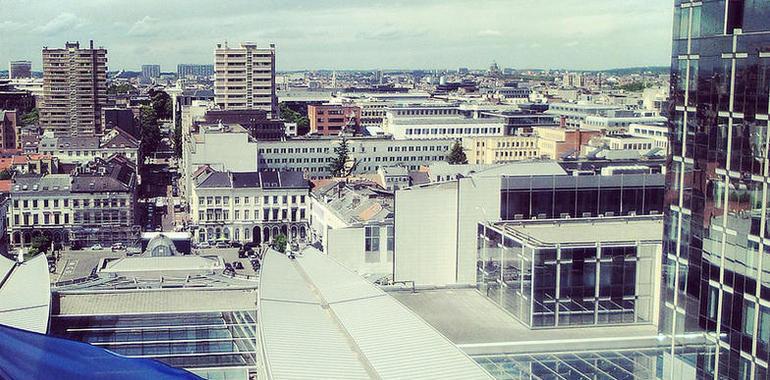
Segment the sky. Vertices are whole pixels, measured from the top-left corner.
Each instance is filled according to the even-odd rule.
[[[136,70],[143,64],[160,64],[163,71],[175,71],[178,63],[213,63],[215,43],[226,41],[233,46],[243,41],[255,42],[259,46],[276,45],[278,70],[327,69],[455,69],[459,67],[485,68],[495,61],[501,67],[588,70],[644,66],[666,66],[670,63],[673,3],[669,0],[296,0],[0,0],[0,67],[6,67],[8,60],[32,60],[33,70],[40,71],[41,47],[63,47],[65,42],[80,40],[83,47],[91,39],[108,50],[109,70]]]

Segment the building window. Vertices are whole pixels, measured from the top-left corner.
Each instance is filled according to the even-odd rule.
[[[394,226],[389,224],[386,228],[387,236],[387,251],[389,252],[393,252],[394,250]]]
[[[365,252],[379,252],[380,227],[379,226],[365,226]]]

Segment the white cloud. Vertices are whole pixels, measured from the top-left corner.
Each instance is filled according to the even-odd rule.
[[[40,33],[52,35],[64,32],[68,30],[78,28],[84,25],[84,21],[80,20],[74,13],[64,12],[58,15],[36,29]]]
[[[144,37],[155,35],[158,31],[157,27],[159,23],[159,19],[152,17],[148,16],[144,16],[143,18],[134,23],[127,33],[131,36]]]

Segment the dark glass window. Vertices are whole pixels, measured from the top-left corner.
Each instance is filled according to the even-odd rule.
[[[744,0],[728,0],[727,12],[726,29],[727,34],[733,34],[734,29],[741,29],[743,26]]]
[[[743,32],[750,32],[765,31],[769,30],[767,21],[770,17],[770,3],[766,0],[744,0],[743,19]]]

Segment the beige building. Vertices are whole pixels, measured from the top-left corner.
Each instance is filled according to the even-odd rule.
[[[492,164],[537,158],[539,156],[536,136],[492,136],[490,137],[467,137],[463,138],[463,145],[469,164]]]
[[[256,44],[250,43],[243,43],[238,47],[229,47],[226,42],[222,44],[218,44],[215,50],[215,104],[222,109],[262,109],[277,117],[277,99],[275,89],[275,48],[272,43],[269,48],[258,48]]]
[[[81,49],[78,42],[67,42],[64,48],[55,49],[43,48],[42,52],[43,64],[43,94],[40,107],[40,125],[44,131],[51,131],[58,136],[87,136],[100,135],[102,131],[102,109],[107,99],[106,73],[107,69],[107,50],[103,48],[94,49],[92,40],[89,47]]]

